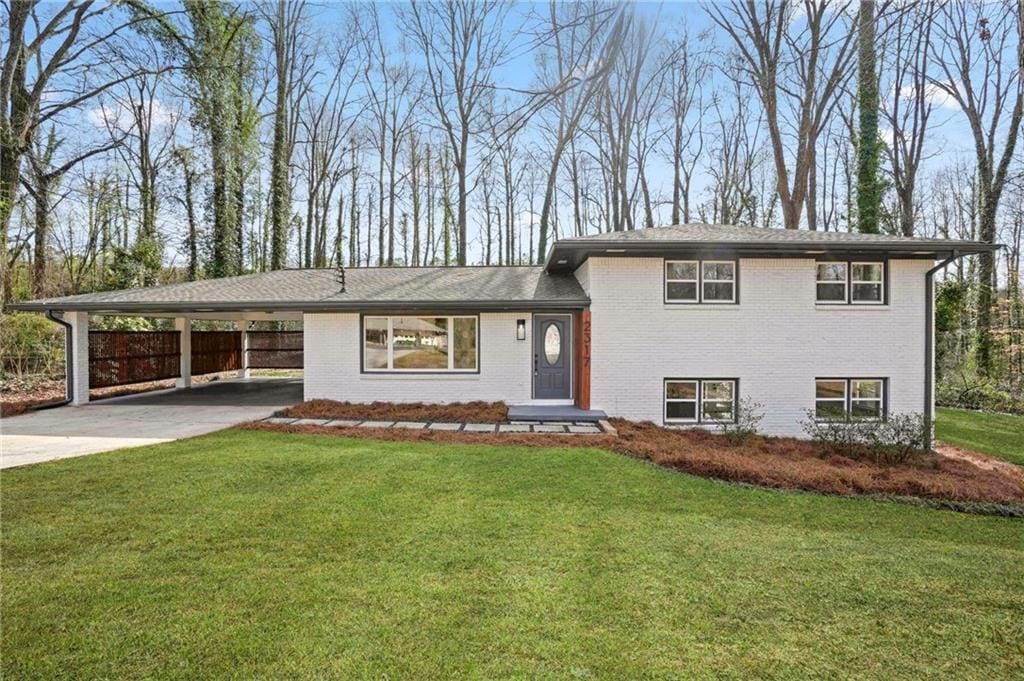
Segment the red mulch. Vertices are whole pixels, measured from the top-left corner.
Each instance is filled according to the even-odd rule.
[[[296,405],[284,411],[283,416],[298,418],[328,419],[399,420],[435,422],[501,422],[507,420],[507,407],[504,403],[476,401],[463,403],[441,404],[375,402],[368,404],[359,404],[321,399],[314,399]]]
[[[447,442],[509,446],[555,447],[585,446],[602,448],[698,476],[779,489],[795,489],[841,495],[890,495],[965,502],[1024,503],[1024,481],[998,467],[982,467],[964,459],[933,454],[908,464],[886,466],[842,457],[822,455],[812,442],[788,438],[757,438],[745,445],[733,446],[721,435],[697,429],[687,430],[666,429],[652,424],[611,419],[619,434],[583,435],[531,434],[482,434],[421,430],[375,429],[274,424],[258,422],[245,425],[250,429],[327,435],[392,441]],[[376,407],[381,411],[370,412],[355,410],[337,418],[380,418],[388,420],[431,420],[418,410],[426,405],[389,405]],[[327,411],[301,412],[305,418],[328,418]],[[466,420],[441,411],[444,415],[433,420]],[[286,412],[289,416],[298,417],[298,406]],[[477,412],[476,421],[500,420],[482,418]]]

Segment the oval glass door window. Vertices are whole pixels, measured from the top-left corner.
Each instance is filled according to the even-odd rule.
[[[546,361],[549,365],[553,365],[557,363],[560,357],[561,351],[561,341],[559,328],[556,324],[552,323],[547,326],[544,337],[544,349]]]

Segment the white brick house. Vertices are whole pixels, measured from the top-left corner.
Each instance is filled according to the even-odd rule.
[[[576,406],[583,412],[682,426],[705,425],[735,419],[742,398],[761,404],[767,434],[798,435],[808,414],[827,419],[878,418],[909,412],[932,414],[932,277],[939,268],[955,258],[996,248],[975,242],[702,225],[689,225],[558,240],[543,267],[349,268],[343,282],[334,270],[286,270],[217,280],[33,301],[16,307],[62,315],[70,324],[72,396],[76,404],[88,400],[88,335],[82,332],[91,314],[174,316],[186,349],[191,318],[249,320],[301,319],[304,331],[304,397],[360,402],[379,401],[411,402],[502,401],[511,405]],[[188,360],[182,351],[179,384],[188,386]]]

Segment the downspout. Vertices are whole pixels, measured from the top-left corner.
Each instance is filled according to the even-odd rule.
[[[925,349],[924,422],[928,449],[932,448],[934,437],[933,425],[934,415],[934,397],[933,393],[934,385],[934,275],[962,256],[959,252],[954,250],[950,256],[926,272],[925,289],[926,302],[925,315]]]
[[[52,310],[45,311],[45,317],[51,321],[63,326],[65,330],[66,394],[66,398],[61,401],[37,405],[30,409],[35,411],[53,408],[69,404],[72,400],[74,392],[74,374],[72,365],[73,357],[73,350],[72,346],[73,336],[72,326],[61,318],[56,316]]]

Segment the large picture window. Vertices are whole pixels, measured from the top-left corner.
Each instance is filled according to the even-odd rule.
[[[711,423],[734,422],[736,418],[736,379],[666,379],[664,383],[665,403],[665,411],[664,418],[667,423]]]
[[[882,420],[885,415],[885,380],[877,378],[858,379],[854,378],[828,378],[815,380],[815,419],[824,421]]]
[[[371,372],[380,371],[407,372],[475,372],[478,365],[478,319],[473,316],[366,316],[363,321],[363,370]]]
[[[704,303],[708,304],[725,303],[735,303],[737,299],[737,261],[666,260],[665,265],[665,303]]]
[[[817,262],[816,267],[816,300],[818,304],[842,304],[879,305],[885,303],[885,262]]]

